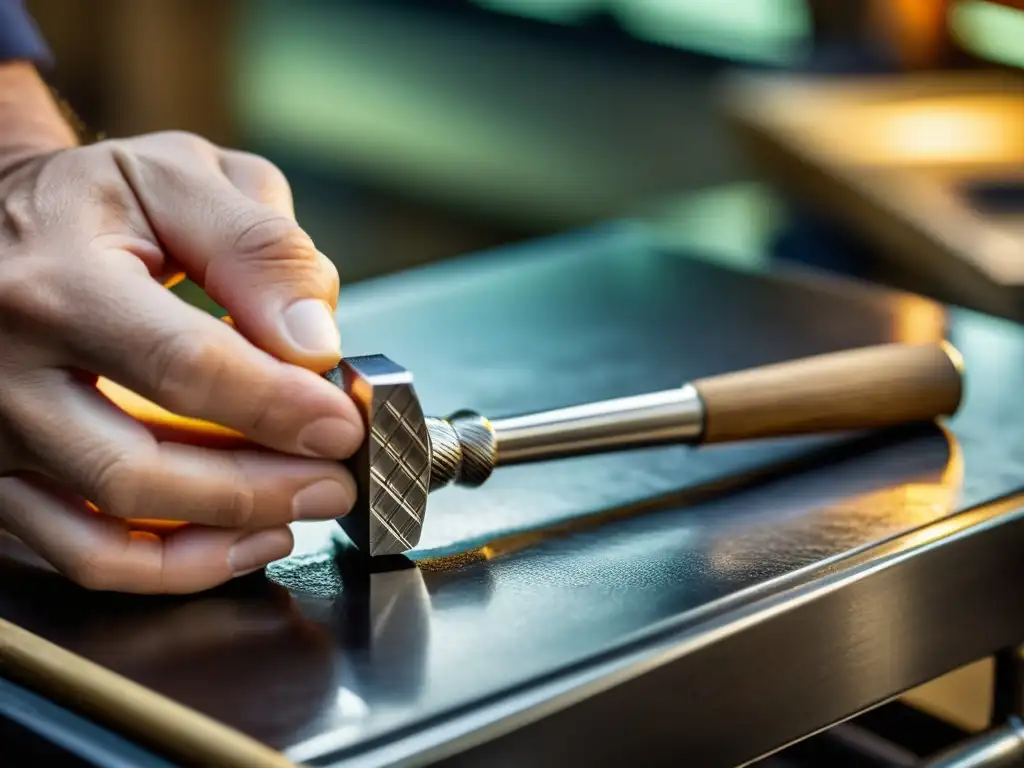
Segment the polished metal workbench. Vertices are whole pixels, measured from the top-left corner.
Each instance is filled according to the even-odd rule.
[[[343,293],[339,316],[346,355],[382,352],[415,372],[421,400],[434,413],[466,406],[497,414],[648,391],[717,372],[882,341],[950,339],[966,357],[968,381],[964,407],[948,425],[915,427],[882,435],[853,435],[701,449],[661,448],[506,469],[478,491],[442,491],[433,498],[421,545],[409,560],[385,561],[372,576],[330,536],[334,524],[299,525],[297,553],[267,572],[204,595],[170,599],[88,594],[22,561],[10,545],[0,571],[0,618],[148,688],[297,762],[317,766],[418,764],[613,765],[629,762],[727,766],[755,759],[958,666],[1024,640],[1024,496],[1014,497],[1024,480],[1024,331],[1006,321],[819,277],[734,272],[651,246],[642,231],[623,224],[501,250],[354,286]],[[101,705],[67,681],[44,679],[8,662],[0,671],[23,687],[35,687],[167,755],[205,748],[190,730],[162,730],[159,706],[139,717],[138,701]],[[278,765],[269,751],[250,765]],[[44,725],[50,715],[26,705]]]

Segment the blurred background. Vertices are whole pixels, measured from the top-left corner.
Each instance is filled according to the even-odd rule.
[[[632,218],[663,242],[733,263],[753,263],[794,247],[793,223],[806,213],[751,163],[734,137],[721,96],[722,75],[738,71],[855,75],[1024,66],[1024,10],[978,0],[487,0],[46,0],[29,0],[29,6],[57,56],[51,79],[92,130],[115,136],[172,128],[196,131],[216,142],[262,153],[281,165],[293,182],[299,219],[349,282],[454,255],[612,219]],[[821,227],[805,228],[794,241],[820,243]]]

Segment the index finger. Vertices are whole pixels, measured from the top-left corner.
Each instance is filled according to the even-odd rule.
[[[363,420],[351,399],[341,390],[312,371],[282,362],[252,344],[227,324],[184,302],[147,276],[128,270],[75,276],[76,302],[65,309],[74,315],[59,324],[68,364],[108,378],[176,415],[203,420],[229,428],[266,447],[286,453],[339,460],[349,458],[363,441]]]

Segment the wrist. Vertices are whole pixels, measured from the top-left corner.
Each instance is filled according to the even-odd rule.
[[[0,66],[0,174],[32,158],[79,145],[78,137],[45,83],[32,65],[26,62],[2,62]]]

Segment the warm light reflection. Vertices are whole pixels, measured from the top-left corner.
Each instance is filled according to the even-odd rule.
[[[169,431],[191,436],[188,442],[201,442],[226,438],[231,442],[245,439],[241,434],[233,430],[202,420],[180,416],[169,411],[113,381],[103,378],[99,378],[96,386],[101,393],[129,415],[166,436]],[[218,318],[227,325],[234,328],[234,320],[229,316]]]
[[[538,528],[500,536],[472,548],[449,554],[414,557],[421,570],[442,572],[479,562],[497,559],[537,546],[549,541],[582,533],[617,522],[662,510],[697,502],[702,497],[712,497],[724,491],[732,480],[726,480],[719,483],[710,483],[703,487],[689,489],[590,514],[583,515]]]
[[[945,463],[931,472],[879,489],[859,495],[847,497],[806,513],[829,517],[839,525],[862,527],[865,520],[872,520],[889,529],[902,531],[937,520],[956,511],[963,485],[964,465],[962,450],[954,434],[939,423],[938,427],[947,445]],[[618,508],[575,518],[540,528],[501,536],[475,547],[450,554],[413,557],[423,571],[447,571],[476,563],[505,557],[555,539],[574,535],[613,523],[665,509],[699,503],[702,498],[716,498],[729,491],[729,479],[720,484],[712,483],[702,489],[690,489]],[[713,556],[715,567],[727,570],[734,566],[742,569],[759,556],[764,540],[755,528],[747,528],[742,537],[721,540],[716,547]],[[779,536],[778,522],[773,520],[771,536]]]
[[[233,430],[205,421],[185,417],[172,413],[118,384],[108,379],[100,378],[97,383],[98,390],[129,415],[151,427],[190,433],[195,436],[226,437],[241,439],[241,435]]]
[[[909,99],[905,102],[869,106],[862,104],[853,106],[849,112],[839,104],[827,122],[809,138],[831,154],[841,154],[847,162],[900,165],[1017,162],[1024,160],[1024,99],[1007,95],[966,95],[958,97],[922,99]]]
[[[186,275],[184,272],[180,272],[168,277],[163,284],[165,288],[170,289],[175,287],[182,283],[186,279]]]
[[[873,0],[871,11],[875,27],[880,33],[891,39],[906,65],[913,67],[925,67],[934,64],[942,53],[942,43],[946,29],[947,0]]]
[[[229,446],[247,442],[243,436],[238,433],[218,425],[196,419],[186,418],[170,412],[114,382],[101,377],[96,384],[100,392],[126,413],[144,424],[160,439],[196,445]],[[150,535],[166,536],[186,523],[179,521],[160,520],[144,517],[145,511],[140,509],[140,516],[130,519],[133,535],[140,536]],[[102,512],[94,503],[86,502],[94,512]]]
[[[962,104],[935,102],[931,104],[907,106],[892,110],[889,115],[878,115],[878,122],[874,130],[876,137],[888,142],[900,156],[912,160],[930,160],[983,159],[991,157],[1020,157],[1022,147],[1020,125],[1007,121],[1007,110],[1011,108],[1021,109],[1021,102],[1017,101],[1012,106],[1005,101],[1001,103]]]
[[[821,519],[823,527],[841,532],[849,530],[878,530],[878,540],[921,526],[928,526],[919,533],[911,533],[905,540],[911,545],[919,543],[912,537],[920,535],[922,543],[961,527],[962,523],[950,522],[948,531],[944,522],[937,522],[957,511],[961,498],[965,468],[962,449],[953,432],[939,425],[948,446],[947,460],[944,466],[922,476],[909,478],[902,482],[861,494],[842,498],[817,508],[812,508],[793,518],[802,530],[809,515]],[[756,529],[744,529],[742,536],[722,538],[713,549],[712,560],[716,569],[726,572],[736,569],[746,569],[762,553],[764,536]],[[776,519],[772,521],[771,537],[787,536]]]
[[[928,299],[910,294],[894,296],[892,342],[911,343],[929,343],[940,342],[945,339],[947,315],[946,310],[942,305]]]

